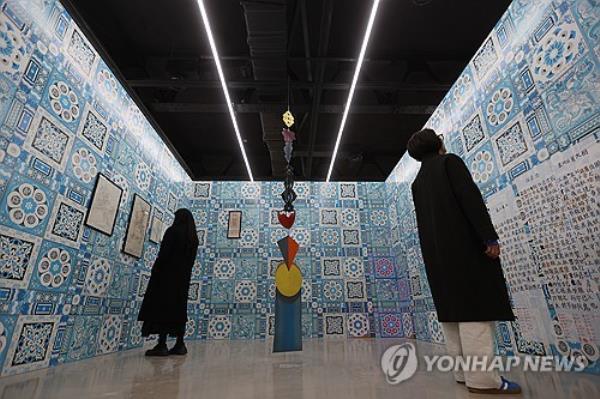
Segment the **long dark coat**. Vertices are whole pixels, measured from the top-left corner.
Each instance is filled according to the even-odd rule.
[[[462,159],[453,154],[436,155],[425,157],[412,187],[422,254],[428,279],[439,320],[443,322],[461,322],[507,320],[515,320],[510,305],[509,298],[499,259],[492,259],[485,255],[486,242],[497,240],[498,236],[495,230],[480,192]]]
[[[186,235],[185,229],[171,226],[165,232],[157,258],[153,266],[147,289],[137,319],[145,322],[143,326],[150,326],[150,331],[146,330],[148,334],[159,333],[167,333],[175,335],[185,328],[187,320],[187,304],[189,287],[192,269],[197,254],[197,246],[190,248]],[[157,332],[156,326],[162,325]],[[179,326],[174,330],[174,326]]]

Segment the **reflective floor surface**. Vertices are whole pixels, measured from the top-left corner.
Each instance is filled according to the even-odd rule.
[[[388,385],[380,367],[380,356],[389,346],[403,342],[402,340],[354,339],[350,340],[314,340],[304,341],[304,351],[284,354],[271,354],[271,341],[216,341],[188,343],[189,354],[185,357],[145,358],[142,350],[134,350],[95,358],[40,371],[0,379],[0,399],[134,398],[138,399],[165,398],[207,398],[230,399],[256,398],[267,399],[308,398],[343,399],[394,398],[483,398],[491,396],[469,394],[464,386],[456,384],[450,373],[418,371],[412,378],[397,385]],[[510,377],[523,385],[523,398],[600,398],[600,377],[581,373],[529,373],[511,373]],[[443,353],[445,347],[417,342],[418,355]]]

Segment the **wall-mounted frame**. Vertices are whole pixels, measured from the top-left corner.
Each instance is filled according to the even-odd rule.
[[[159,216],[155,212],[152,218],[150,229],[150,235],[149,240],[154,243],[159,244],[162,240],[164,233],[165,227],[163,222]]]
[[[242,211],[232,211],[229,211],[228,220],[227,239],[240,239],[241,237],[242,213]]]
[[[102,173],[98,173],[92,194],[88,211],[84,223],[91,228],[109,236],[113,234],[121,200],[123,193],[123,189],[118,186]]]
[[[151,207],[149,203],[137,194],[134,194],[131,211],[125,236],[123,243],[122,251],[127,254],[139,259],[142,256],[146,232],[147,231],[150,219]]]

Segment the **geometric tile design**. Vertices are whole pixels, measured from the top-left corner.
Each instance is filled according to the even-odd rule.
[[[23,146],[28,151],[53,167],[60,171],[64,171],[73,142],[73,135],[60,125],[58,121],[45,110],[40,109],[32,122],[30,131]]]
[[[597,348],[600,343],[592,325],[596,325],[600,301],[590,288],[600,277],[600,270],[582,266],[600,264],[596,235],[600,221],[597,210],[600,143],[598,128],[600,124],[600,65],[598,58],[600,47],[597,37],[597,12],[588,0],[535,1],[536,10],[532,13],[532,3],[515,1],[473,57],[472,61],[426,124],[444,135],[452,150],[462,157],[484,196],[503,249],[501,261],[517,320],[509,323],[498,323],[498,352],[502,354],[528,353],[533,354],[557,353],[563,357],[582,348]],[[443,333],[436,316],[420,251],[410,186],[420,165],[405,155],[396,166],[386,181],[391,220],[394,241],[392,251],[398,264],[406,264],[409,272],[406,280],[399,279],[398,297],[411,299],[413,309],[401,310],[405,335],[443,344]],[[394,313],[381,294],[380,308],[390,308],[390,315],[380,315],[381,336],[396,325]],[[600,375],[600,365],[591,349],[586,371]],[[383,270],[375,262],[378,292],[388,288]],[[553,338],[556,328],[562,335],[565,325],[569,325],[569,338]],[[573,283],[582,288],[571,289]],[[456,108],[455,103],[466,104]]]
[[[272,335],[275,291],[273,269],[282,259],[275,242],[286,234],[272,214],[281,208],[282,182],[192,182],[85,37],[56,0],[49,0],[27,8],[27,2],[6,2],[0,9],[0,35],[10,38],[11,48],[0,46],[3,61],[0,65],[0,116],[3,155],[0,160],[0,355],[3,376],[141,346],[141,325],[135,320],[159,246],[145,239],[143,259],[138,261],[120,252],[134,193],[143,196],[168,227],[176,207],[190,207],[197,221],[203,245],[198,254],[192,280],[187,335],[197,339],[241,339],[266,338]],[[594,214],[575,215],[577,201],[591,205],[591,191],[570,190],[570,181],[585,189],[588,179],[597,179],[594,169],[572,169],[565,161],[597,155],[599,51],[593,20],[585,10],[588,0],[541,0],[538,13],[524,12],[525,2],[515,2],[503,20],[515,23],[512,32],[535,32],[544,17],[551,16],[552,25],[528,37],[494,29],[431,120],[447,138],[448,146],[469,158],[469,168],[479,170],[478,184],[488,189],[489,207],[497,206],[496,192],[508,198],[538,165],[553,162],[555,185],[562,190],[551,197],[564,198],[557,221],[566,220],[579,231],[576,241],[565,234],[534,250],[541,253],[561,242],[582,266],[598,264],[592,238],[582,232],[595,226]],[[302,273],[302,330],[304,337],[409,337],[441,341],[437,323],[429,320],[433,307],[416,234],[409,180],[405,157],[387,182],[295,183],[297,219],[291,234],[301,245],[296,261]],[[96,173],[101,172],[125,190],[111,237],[83,225]],[[563,281],[558,278],[545,286],[565,314],[566,305],[579,309],[580,321],[567,323],[581,342],[560,342],[593,355],[590,349],[592,300],[561,301],[567,295],[557,292]],[[558,345],[526,339],[530,325],[539,325],[538,337],[554,336],[542,329],[553,323],[525,321],[503,325],[514,342],[502,341],[503,350],[543,352]],[[528,271],[515,257],[523,248],[505,248],[503,262],[511,288],[524,286],[528,280],[511,278],[516,271]],[[227,240],[227,211],[242,210],[242,240]],[[555,317],[553,308],[544,306],[532,310],[541,317]],[[560,53],[561,59],[547,69],[539,61]],[[503,233],[517,222],[511,219],[499,227]],[[546,303],[533,291],[531,305]],[[535,245],[545,237],[533,237],[522,244]],[[526,223],[533,227],[545,226],[530,217]],[[545,210],[532,199],[524,206]],[[600,373],[598,362],[590,362],[589,370]],[[598,280],[594,267],[589,278]]]
[[[484,140],[485,136],[484,130],[481,119],[479,114],[476,114],[464,127],[462,130],[463,140],[465,144],[467,152],[471,151],[478,144]]]
[[[48,367],[52,351],[54,344],[60,316],[20,316],[15,327],[11,343],[8,349],[3,369],[2,375],[9,375],[38,369]]]
[[[80,244],[80,239],[83,232],[83,223],[86,210],[82,206],[60,195],[55,202],[46,234],[45,238],[77,249]]]
[[[0,225],[0,287],[21,288],[27,288],[32,274],[35,267],[35,263],[41,242],[40,238],[5,227]]]

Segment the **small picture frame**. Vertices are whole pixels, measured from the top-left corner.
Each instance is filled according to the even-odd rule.
[[[151,207],[149,203],[137,194],[134,194],[131,211],[126,232],[122,250],[124,253],[139,259],[143,254],[144,243],[146,234],[150,220]]]
[[[242,211],[229,211],[228,220],[227,239],[240,239],[241,237],[242,213]]]
[[[150,227],[150,238],[149,236],[150,241],[158,245],[162,240],[164,233],[164,224],[160,217],[155,213],[152,218],[152,221]]]
[[[123,193],[123,189],[117,185],[102,173],[98,173],[92,194],[88,211],[84,222],[87,226],[108,236],[112,236],[116,222],[121,200]]]

